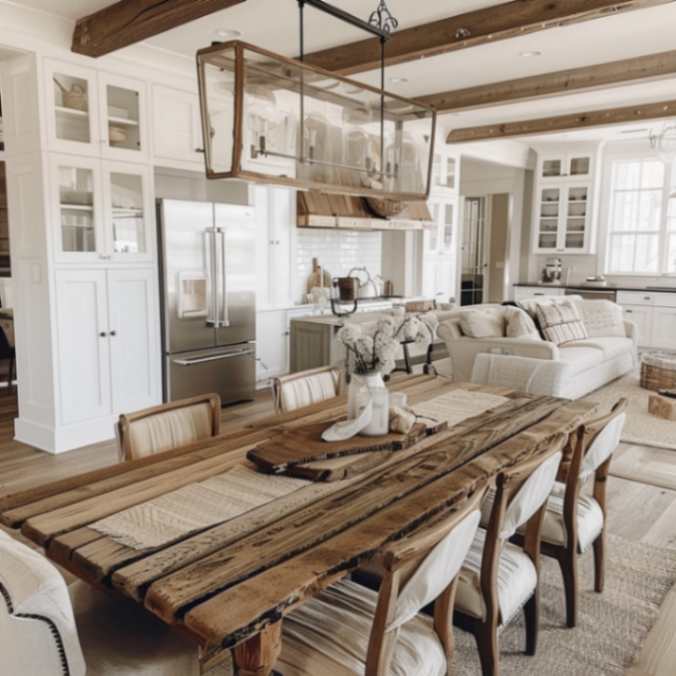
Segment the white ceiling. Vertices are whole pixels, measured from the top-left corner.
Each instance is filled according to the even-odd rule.
[[[549,30],[396,66],[388,69],[388,78],[405,78],[407,82],[387,85],[389,89],[405,96],[416,96],[533,75],[674,49],[673,28],[676,23],[676,3],[668,5],[614,15],[602,19]],[[148,44],[189,56],[212,41],[218,28],[241,31],[242,39],[290,56],[298,53],[298,14],[296,0],[248,0],[240,5],[211,15],[153,38]],[[517,120],[676,98],[676,79],[649,82],[464,112],[445,117],[444,122],[455,128]],[[416,2],[409,0],[388,0],[389,6],[404,28],[472,10],[502,4],[495,0],[427,0]],[[306,12],[306,39],[308,51],[334,46],[362,38],[364,33],[307,7]],[[58,14],[73,20],[110,4],[113,0],[13,0],[18,4]],[[366,18],[377,4],[377,0],[331,0],[337,6]],[[582,133],[583,138],[606,138],[616,131],[595,130]],[[371,72],[358,77],[378,85],[379,73]],[[541,51],[542,56],[523,58],[520,52]]]

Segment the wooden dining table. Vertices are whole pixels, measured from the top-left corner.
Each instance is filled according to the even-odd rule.
[[[405,536],[458,505],[479,486],[493,479],[501,470],[548,448],[558,435],[571,434],[597,411],[593,403],[517,393],[506,388],[453,383],[439,376],[413,376],[391,384],[391,390],[405,392],[413,409],[448,392],[460,391],[498,395],[505,399],[497,406],[422,438],[410,447],[380,455],[378,463],[334,482],[309,482],[296,491],[166,545],[142,550],[127,546],[91,527],[98,521],[249,462],[246,454],[286,431],[336,420],[346,412],[344,396],[284,415],[225,423],[220,436],[187,447],[116,465],[0,497],[0,521],[42,547],[47,557],[87,583],[129,598],[170,625],[175,625],[194,637],[204,671],[233,655],[240,674],[261,676],[270,673],[280,652],[283,617],[309,598],[371,560],[387,543]]]

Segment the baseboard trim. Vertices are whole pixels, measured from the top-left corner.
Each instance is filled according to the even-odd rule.
[[[80,424],[61,427],[49,427],[27,420],[20,418],[15,419],[15,440],[54,455],[68,452],[86,446],[115,439],[115,424],[116,420],[112,415]]]

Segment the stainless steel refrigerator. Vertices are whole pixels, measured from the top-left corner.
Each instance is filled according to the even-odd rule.
[[[164,400],[170,401],[216,391],[224,403],[253,400],[255,392],[256,355],[255,260],[255,216],[253,208],[233,205],[169,200],[158,200],[158,233],[159,237],[162,317]]]

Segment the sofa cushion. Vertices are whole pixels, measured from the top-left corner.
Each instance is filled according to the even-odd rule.
[[[569,347],[592,348],[601,351],[603,354],[602,362],[616,357],[624,353],[632,353],[634,348],[633,342],[630,338],[624,337],[596,337],[571,343],[563,347]]]
[[[626,333],[622,309],[618,304],[608,300],[583,300],[575,303],[580,312],[589,337],[611,337],[626,338]]]
[[[543,340],[539,331],[530,315],[523,310],[517,307],[506,307],[505,311],[506,325],[506,337],[517,338],[523,338],[537,340]]]
[[[606,358],[603,351],[597,347],[593,347],[589,345],[582,346],[578,343],[570,343],[560,347],[560,360],[566,364],[568,369],[568,378],[593,368],[606,361]]]
[[[573,301],[563,302],[553,302],[549,301],[540,303],[536,306],[536,311],[542,333],[545,339],[559,346],[578,340],[586,339],[588,335],[579,311]]]
[[[460,326],[464,336],[475,338],[496,338],[505,336],[505,316],[503,308],[488,308],[484,310],[477,309],[467,310],[460,312]]]

